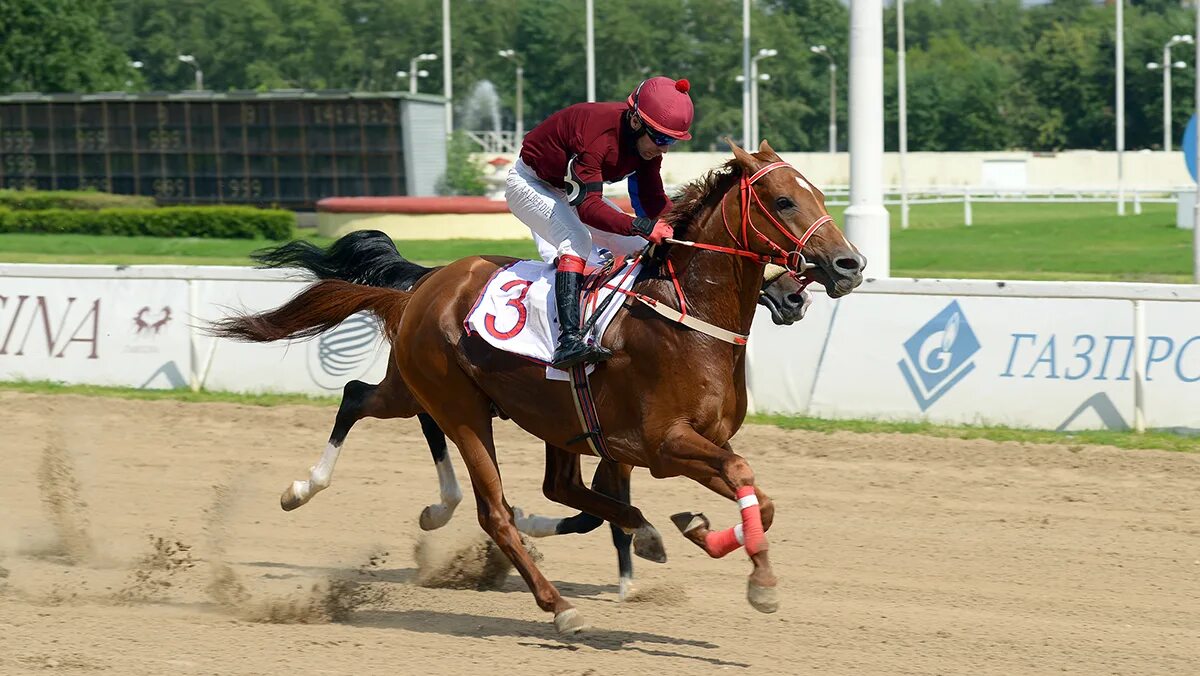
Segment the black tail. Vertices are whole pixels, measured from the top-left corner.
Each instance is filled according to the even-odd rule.
[[[270,268],[294,267],[303,268],[320,280],[336,279],[363,285],[408,291],[420,279],[433,270],[407,260],[398,251],[392,239],[383,232],[373,230],[353,231],[340,238],[326,249],[302,240],[293,241],[282,246],[255,251],[251,256],[261,267]]]

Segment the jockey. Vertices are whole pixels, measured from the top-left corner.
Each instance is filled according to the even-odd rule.
[[[660,173],[663,153],[678,140],[689,140],[693,113],[688,81],[658,76],[642,81],[624,102],[580,103],[558,111],[539,124],[524,138],[520,155],[507,177],[505,197],[511,212],[531,229],[547,263],[556,259],[555,287],[561,338],[551,361],[555,368],[566,369],[581,363],[597,363],[611,356],[610,350],[585,342],[580,322],[580,296],[584,267],[597,245],[622,256],[638,251],[648,240],[655,244],[672,235],[672,227],[659,218],[673,206],[664,191]],[[629,178],[629,193],[637,216],[628,215],[602,196],[604,183]]]

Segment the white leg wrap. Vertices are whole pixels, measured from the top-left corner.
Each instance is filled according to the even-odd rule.
[[[310,479],[313,494],[328,487],[331,483],[334,468],[340,453],[341,447],[333,444],[329,443],[323,453],[317,464],[311,468]]]
[[[532,515],[526,516],[520,508],[514,506],[513,510],[515,525],[519,531],[532,537],[544,537],[555,535],[557,526],[562,519]]]
[[[340,446],[328,443],[318,463],[310,468],[310,476],[308,480],[298,480],[293,482],[290,489],[291,494],[296,502],[292,502],[285,494],[284,502],[290,504],[284,509],[293,509],[308,502],[315,494],[328,487],[331,483],[333,470],[341,450]]]
[[[439,481],[440,494],[443,505],[452,513],[462,499],[462,492],[457,481],[452,463],[448,455],[436,464]]]
[[[448,455],[436,463],[436,468],[438,473],[441,503],[426,506],[421,517],[421,527],[426,530],[437,529],[447,524],[452,517],[455,510],[462,499],[462,493],[456,478],[452,463]]]

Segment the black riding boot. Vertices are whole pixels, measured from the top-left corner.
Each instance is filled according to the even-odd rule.
[[[583,275],[578,272],[557,271],[555,277],[555,291],[560,331],[559,343],[552,359],[552,365],[556,368],[565,370],[581,363],[596,363],[607,359],[613,355],[610,351],[598,345],[590,345],[584,339],[581,328],[580,297]]]

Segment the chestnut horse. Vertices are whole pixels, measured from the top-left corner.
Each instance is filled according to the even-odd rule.
[[[260,267],[298,269],[315,279],[334,279],[407,291],[433,270],[404,259],[389,236],[373,229],[347,233],[325,249],[302,239],[252,253],[251,257]],[[374,397],[378,386],[355,380],[346,384],[332,431],[320,459],[309,470],[308,479],[294,481],[284,490],[279,503],[286,512],[299,508],[331,485],[333,470],[352,426],[365,417],[395,417],[403,414],[403,406],[396,410]],[[423,531],[439,528],[448,523],[463,496],[448,453],[446,435],[426,412],[417,414],[439,478],[440,502],[424,507],[418,522]],[[802,320],[812,300],[805,281],[787,273],[783,267],[771,265],[767,268],[759,299],[776,325],[790,325]],[[599,517],[581,512],[570,517],[554,518],[528,514],[513,506],[515,521],[520,532],[536,537],[588,533],[604,523]],[[631,468],[602,460],[593,477],[592,489],[629,503]],[[630,535],[610,523],[618,564],[618,600],[625,600],[633,591],[633,567]],[[555,478],[548,476],[545,483],[552,486]]]
[[[861,284],[865,260],[831,220],[822,194],[764,143],[754,155],[733,145],[734,159],[688,188],[668,217],[677,237],[657,254],[662,264],[634,284],[640,301],[616,317],[605,338],[614,356],[594,370],[590,384],[612,462],[648,468],[655,478],[683,475],[740,504],[742,524],[726,531],[711,532],[702,514],[672,517],[687,537],[713,555],[724,555],[744,544],[753,565],[746,594],[753,608],[773,613],[779,605],[765,534],[774,518],[774,504],[757,485],[748,463],[728,443],[746,416],[745,341],[725,340],[666,321],[649,307],[675,306],[706,323],[741,335],[749,331],[767,262],[783,263],[821,283],[832,298],[843,296]],[[369,310],[378,315],[393,349],[389,374],[379,386],[390,402],[405,402],[405,418],[425,411],[457,446],[470,474],[480,524],[521,573],[541,609],[551,613],[560,632],[576,632],[586,627],[582,617],[538,569],[522,544],[501,484],[492,434],[492,414],[498,410],[547,444],[547,475],[558,479],[544,488],[552,499],[632,531],[635,551],[662,551],[661,537],[635,507],[587,488],[580,478],[579,455],[591,452],[581,437],[570,385],[546,379],[543,366],[493,348],[466,330],[464,321],[491,276],[512,259],[486,256],[465,258],[426,276],[409,292],[332,280],[318,282],[275,311],[226,318],[213,327],[216,335],[261,342],[318,335],[359,311]]]

